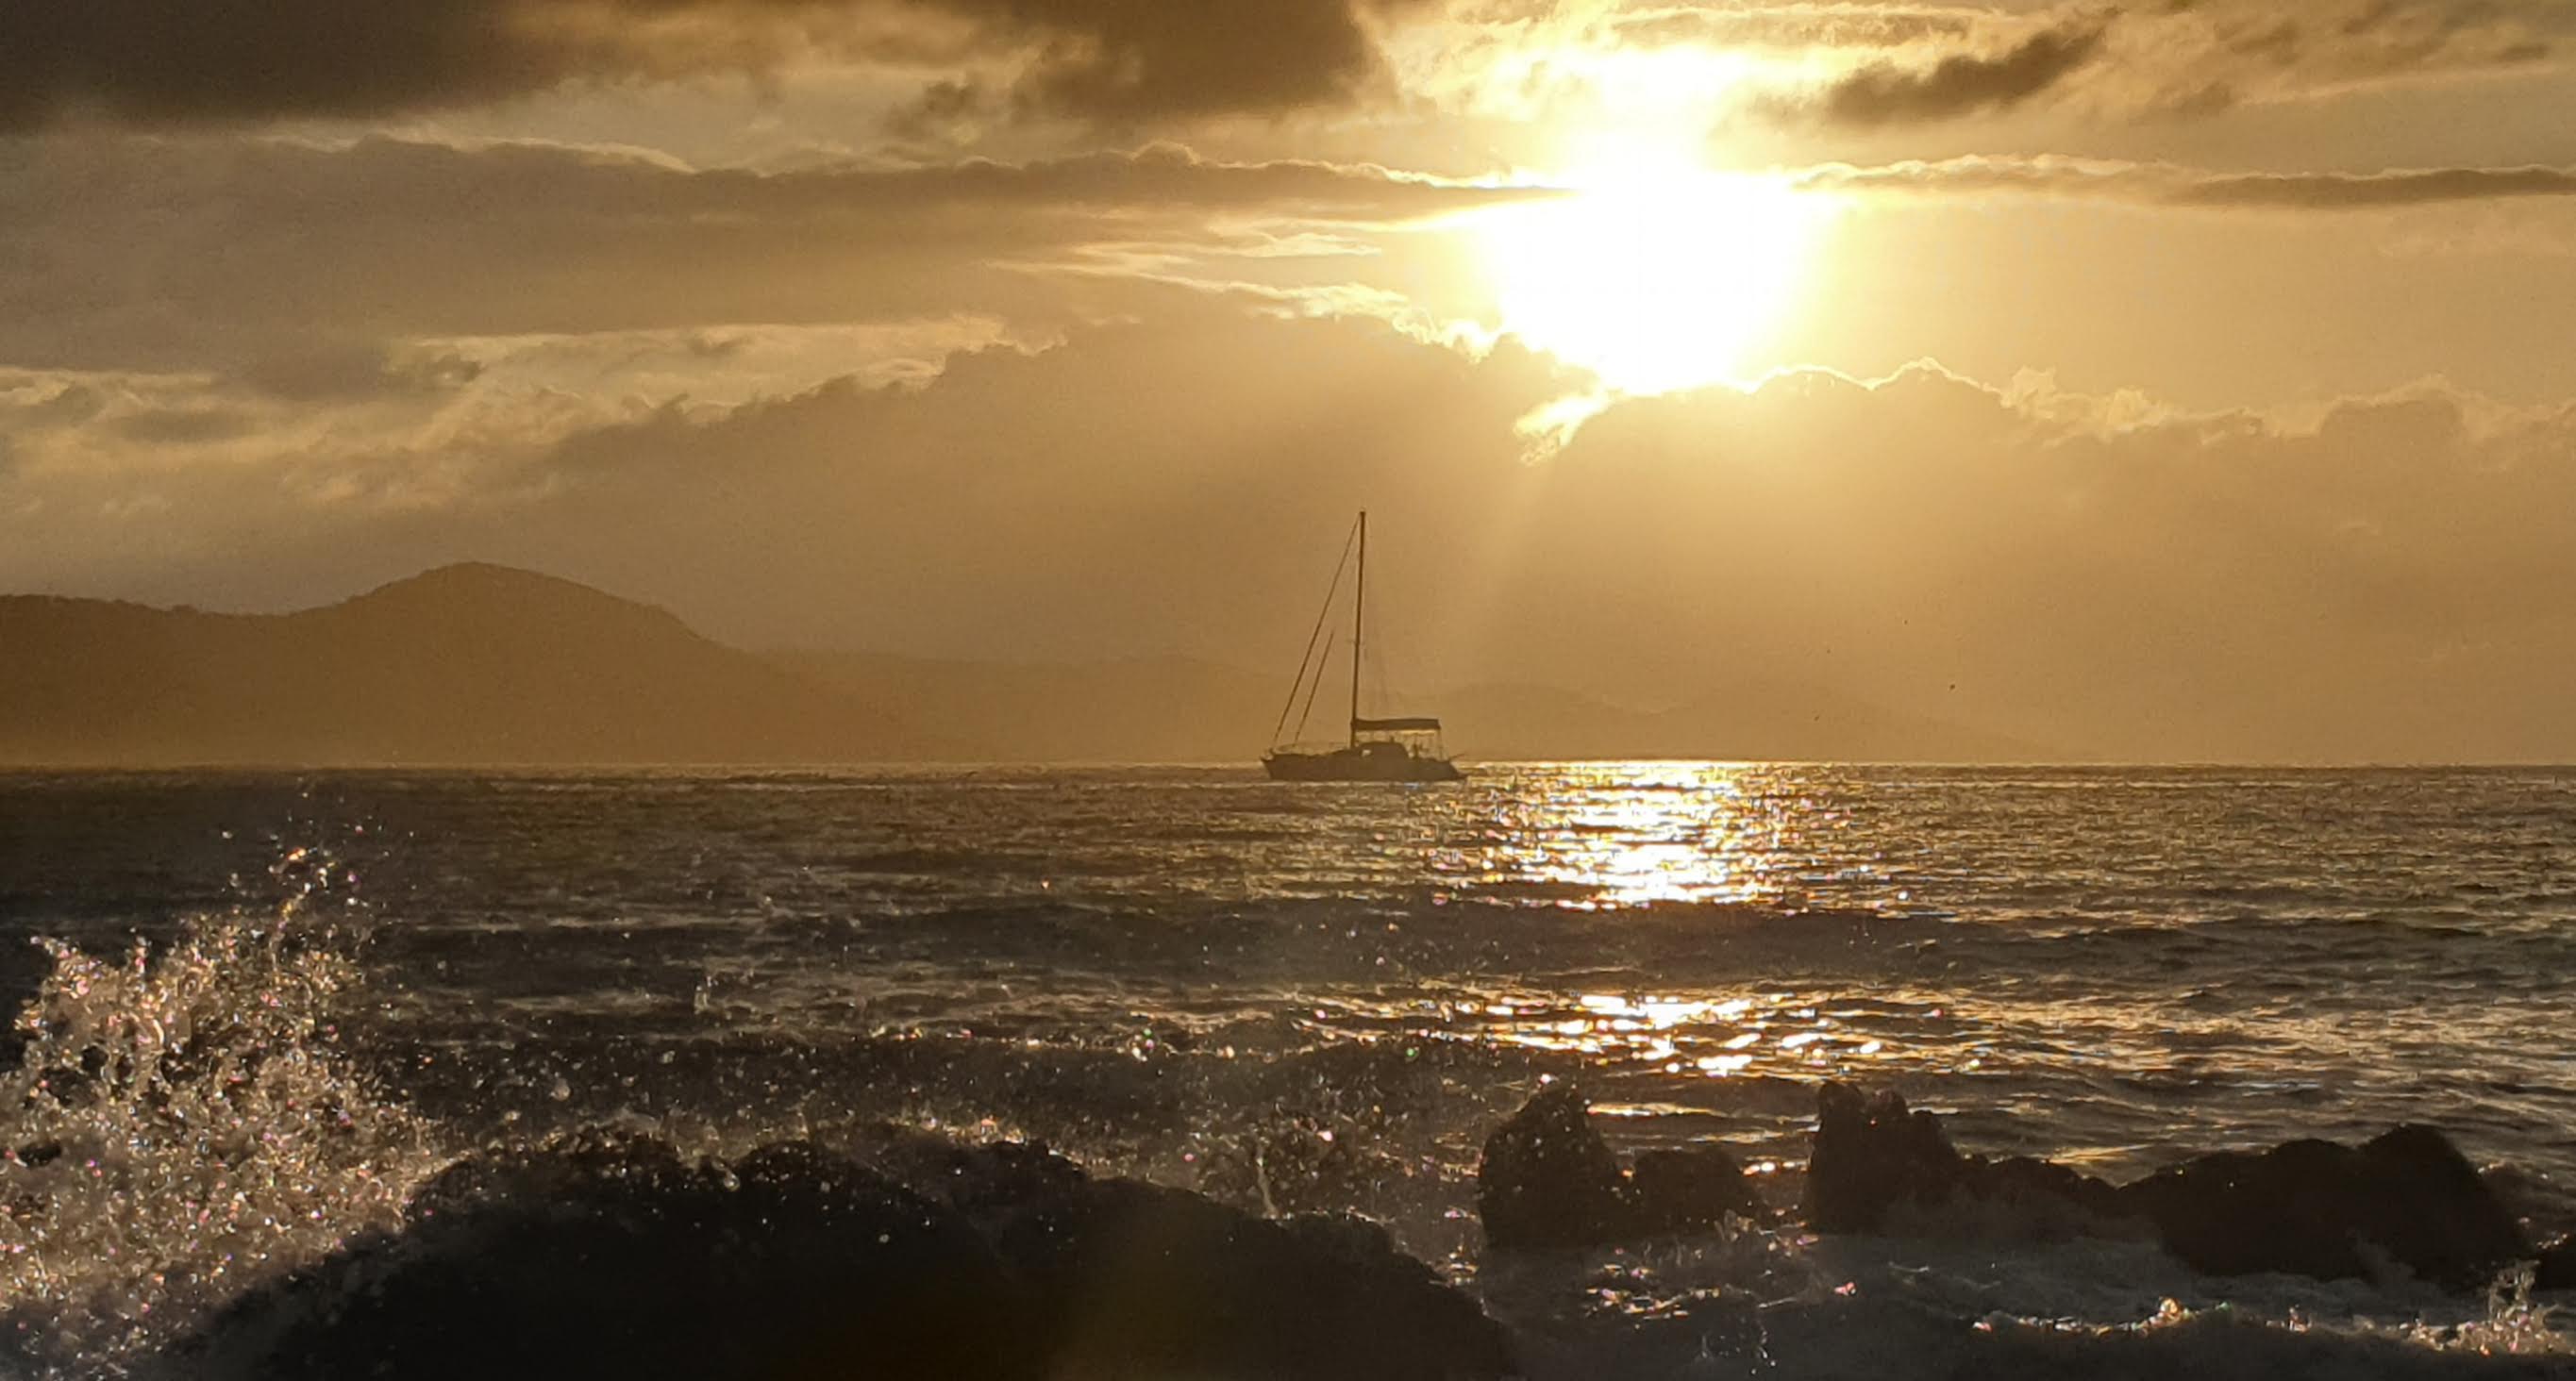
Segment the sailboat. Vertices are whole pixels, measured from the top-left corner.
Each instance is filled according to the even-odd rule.
[[[1465,776],[1444,753],[1439,719],[1428,717],[1364,718],[1360,712],[1361,655],[1364,646],[1367,513],[1362,509],[1357,519],[1350,709],[1347,743],[1319,746],[1279,743],[1302,690],[1309,710],[1326,668],[1315,656],[1344,568],[1350,566],[1348,547],[1343,565],[1338,567],[1273,737],[1273,745],[1261,761],[1269,776],[1276,780],[1310,782],[1455,782]]]

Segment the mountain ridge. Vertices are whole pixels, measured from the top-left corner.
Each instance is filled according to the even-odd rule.
[[[312,765],[648,765],[962,761],[1251,762],[1278,716],[1285,680],[1182,655],[1064,664],[950,661],[846,650],[741,650],[704,637],[671,611],[553,575],[481,561],[430,568],[327,605],[278,614],[221,613],[59,596],[0,596],[0,764],[60,766]],[[2014,741],[1817,692],[1708,695],[1666,710],[1636,710],[1545,685],[1481,684],[1424,700],[1448,719],[1452,747],[1471,759],[1657,757],[2033,760],[2044,755]],[[1322,718],[1338,734],[1339,710]]]

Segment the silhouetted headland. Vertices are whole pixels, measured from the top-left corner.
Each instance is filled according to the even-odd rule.
[[[1278,705],[1278,678],[1182,657],[1064,665],[937,661],[852,651],[749,652],[702,637],[669,612],[555,577],[486,563],[439,567],[334,605],[286,614],[232,614],[53,596],[0,596],[0,764],[63,766],[709,764],[979,761],[1050,762],[1242,762]],[[1443,694],[1454,745],[1483,759],[1698,758],[1803,760],[2028,761],[2057,755],[2011,740],[1795,687],[1746,682],[1668,711],[1638,712],[1544,685],[1486,685]]]

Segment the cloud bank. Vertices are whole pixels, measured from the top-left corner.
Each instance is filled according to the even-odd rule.
[[[2576,168],[2543,166],[2394,169],[2368,173],[2327,172],[2229,173],[2167,165],[2095,160],[1974,156],[1935,162],[1908,162],[1870,167],[1830,165],[1803,172],[1794,181],[1806,190],[1927,194],[2007,194],[2093,198],[2188,207],[2333,211],[2369,210],[2576,195]]]
[[[1185,652],[1258,668],[1292,655],[1352,508],[1366,504],[1385,537],[1372,568],[1397,685],[1536,680],[1647,704],[1690,700],[1752,675],[2109,757],[2562,757],[2576,749],[2560,705],[2576,651],[2576,406],[2505,407],[2436,384],[2287,415],[2181,412],[2140,397],[2071,395],[2040,375],[1991,386],[1923,366],[1871,385],[1821,373],[1612,406],[1549,463],[1526,465],[1514,423],[1571,381],[1509,344],[1481,361],[1360,321],[1278,321],[1210,311],[1186,322],[1078,331],[1057,348],[962,354],[926,386],[843,383],[731,408],[674,406],[516,446],[532,429],[359,453],[320,444],[256,461],[190,464],[211,442],[165,422],[155,471],[107,477],[49,460],[67,439],[110,422],[29,387],[9,422],[19,463],[0,487],[0,585],[287,604],[331,597],[443,560],[471,557],[529,564],[672,605],[707,631],[741,642],[854,645],[930,655],[1076,659]]]
[[[939,71],[998,61],[1010,66],[1009,98],[1033,112],[1133,122],[1229,114],[1267,114],[1352,101],[1380,72],[1372,28],[1399,0],[1022,0],[404,0],[400,3],[345,3],[341,0],[103,0],[76,4],[14,4],[0,9],[0,132],[88,119],[161,127],[290,119],[349,119],[486,104],[579,83],[614,84],[772,71],[801,62],[865,63],[898,70]]]

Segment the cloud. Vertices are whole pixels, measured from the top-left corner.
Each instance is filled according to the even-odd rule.
[[[2102,52],[2105,30],[2101,22],[2081,20],[2041,29],[2000,52],[1984,54],[1952,53],[1921,69],[1886,61],[1869,64],[1837,79],[1807,99],[1803,108],[1828,123],[1860,127],[1931,122],[2011,109],[2054,89]]]
[[[1717,7],[1690,6],[1622,11],[1607,21],[1621,41],[1651,47],[1688,43],[1731,48],[1756,47],[1779,49],[1844,48],[1895,48],[1930,40],[1970,39],[1978,28],[1979,13],[1954,7],[1838,4],[1779,4]]]
[[[1293,652],[1352,507],[1373,511],[1372,579],[1399,685],[1546,680],[1633,701],[1689,699],[1761,674],[2114,757],[2559,757],[2576,750],[2562,689],[2575,668],[2576,405],[2507,406],[2434,383],[2287,412],[2190,412],[2135,395],[2091,397],[2033,375],[1996,387],[1922,365],[1870,383],[1812,371],[1735,389],[1615,403],[1546,464],[1523,464],[1515,420],[1569,385],[1547,362],[1507,345],[1480,360],[1359,320],[1260,320],[1214,311],[1159,325],[1078,330],[1055,348],[965,354],[926,384],[839,383],[723,409],[676,405],[542,442],[299,448],[272,458],[100,479],[92,467],[41,464],[59,434],[21,440],[35,462],[0,490],[0,584],[229,602],[311,603],[460,554],[532,564],[667,605],[737,643],[849,644],[930,655],[1076,659],[1182,652],[1267,668]]]
[[[323,342],[254,360],[237,375],[241,384],[278,399],[301,402],[367,399],[391,395],[426,395],[453,390],[470,383],[483,372],[480,364],[453,353],[399,351],[382,342]]]
[[[1723,23],[1806,41],[1809,52],[1846,56],[1843,72],[1805,90],[1764,92],[1752,109],[1777,120],[1867,128],[1910,125],[2002,112],[2041,102],[2066,103],[2092,117],[2204,118],[2252,103],[2325,100],[2389,85],[2487,79],[2552,63],[2576,29],[2576,10],[2552,0],[2326,0],[2287,9],[2268,0],[2173,0],[2091,8],[2045,9],[2018,19],[1992,13],[1861,9],[1873,22],[1826,27],[1809,6],[1784,5],[1723,12]],[[1678,15],[1636,32],[1680,36],[1692,27]]]
[[[2224,173],[2169,165],[2043,157],[2021,158],[1973,156],[1936,162],[1907,162],[1869,167],[1827,165],[1800,173],[1795,184],[1806,190],[1954,195],[2004,194],[2090,198],[2201,208],[2337,211],[2389,209],[2454,203],[2576,196],[2576,168],[2548,167],[2397,169],[2374,172]]]
[[[97,4],[0,6],[0,130],[25,130],[82,118],[155,126],[315,118],[342,119],[485,104],[573,83],[628,83],[771,71],[795,61],[856,63],[915,70],[1000,58],[1016,63],[1013,97],[1030,110],[1139,123],[1214,115],[1269,114],[1354,100],[1380,71],[1372,30],[1396,0],[975,0],[423,0],[354,4],[336,0],[111,0]]]
[[[1171,145],[1029,163],[970,162],[895,169],[837,165],[778,172],[692,168],[662,159],[541,144],[456,145],[371,138],[337,146],[254,138],[46,138],[0,145],[0,362],[32,367],[244,370],[257,361],[343,349],[335,341],[993,316],[1044,322],[1077,319],[1120,287],[1107,276],[1049,282],[1045,270],[1103,266],[1100,247],[1169,244],[1194,257],[1226,257],[1234,236],[1266,252],[1298,230],[1391,228],[1537,192],[1440,182],[1369,166],[1298,161],[1218,162]],[[297,362],[289,374],[374,367],[345,357]]]

